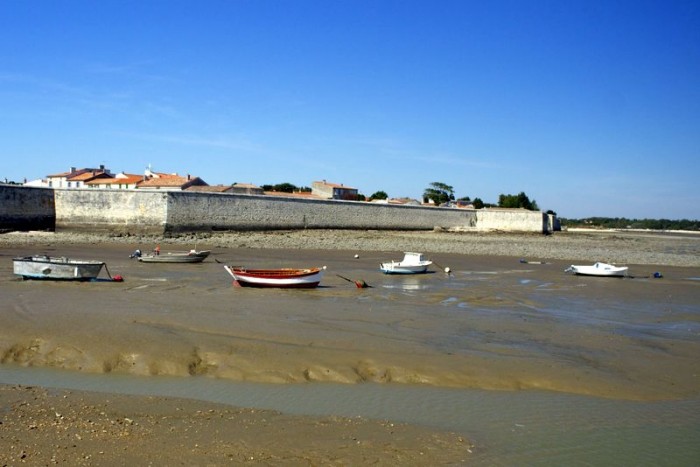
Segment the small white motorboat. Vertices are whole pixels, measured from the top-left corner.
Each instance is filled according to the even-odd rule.
[[[425,273],[427,269],[432,263],[432,261],[425,259],[422,253],[410,252],[404,252],[404,258],[400,261],[393,261],[380,264],[380,270],[386,274],[416,274]]]
[[[592,265],[572,265],[564,271],[569,272],[579,275],[610,277],[623,277],[627,275],[628,267],[626,266],[617,266],[601,262],[597,262]]]

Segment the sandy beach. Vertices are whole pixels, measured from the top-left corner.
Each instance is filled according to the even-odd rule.
[[[279,384],[364,383],[400,384],[510,391],[534,389],[625,400],[678,400],[700,396],[697,338],[622,333],[605,321],[577,324],[543,315],[541,311],[597,298],[601,304],[626,302],[639,311],[635,328],[675,329],[677,322],[697,326],[698,282],[687,278],[700,277],[700,237],[692,234],[656,234],[644,232],[567,232],[553,235],[477,234],[422,232],[287,231],[226,233],[169,238],[115,237],[37,232],[0,234],[0,287],[6,308],[0,319],[0,353],[2,364],[62,368],[81,372],[214,378]],[[302,417],[183,399],[116,395],[9,385],[0,389],[0,402],[6,409],[0,417],[0,459],[6,465],[64,463],[83,465],[121,465],[129,463],[212,465],[247,462],[268,465],[354,465],[361,464],[452,465],[468,463],[474,443],[466,434],[373,419]],[[285,263],[327,265],[329,271],[318,292],[297,294],[233,290],[219,263],[269,265]],[[37,253],[103,258],[112,274],[124,275],[124,283],[61,284],[19,280],[11,274],[11,257]],[[156,270],[127,258],[134,247],[146,251],[157,244],[165,250],[212,249],[211,260],[186,270],[169,267]],[[411,250],[428,253],[440,268],[435,273],[401,284],[377,272],[378,262]],[[640,280],[579,281],[562,273],[567,264],[600,260],[629,265]],[[374,288],[359,291],[338,276],[365,279]],[[519,263],[520,257],[547,263],[535,266]],[[664,280],[647,279],[655,271],[663,271]],[[439,271],[447,265],[455,272],[448,276]],[[466,316],[454,314],[463,308],[472,311]]]

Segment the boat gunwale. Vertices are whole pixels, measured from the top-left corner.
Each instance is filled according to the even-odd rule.
[[[32,256],[17,257],[13,258],[13,262],[42,263],[62,265],[73,265],[71,266],[82,265],[94,266],[107,264],[103,261],[95,260],[90,260],[74,259],[62,256],[34,255]]]
[[[245,268],[229,267],[232,274],[239,275],[242,277],[258,278],[265,279],[287,279],[302,278],[314,275],[319,273],[323,270],[320,268],[306,268],[302,269],[290,268],[264,269],[251,269]]]

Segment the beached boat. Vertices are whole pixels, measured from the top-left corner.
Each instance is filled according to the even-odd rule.
[[[241,267],[224,266],[225,270],[234,278],[233,286],[244,287],[297,288],[313,288],[317,287],[322,278],[325,268],[317,268],[295,269],[291,268],[269,269],[249,269]]]
[[[622,277],[627,275],[628,267],[624,266],[615,266],[610,264],[598,262],[592,265],[572,265],[564,271],[569,272],[579,275],[597,276],[606,277]]]
[[[146,263],[200,263],[209,256],[210,252],[206,250],[202,251],[191,250],[188,252],[166,252],[155,255],[149,255],[135,256],[140,261]]]
[[[96,279],[105,264],[103,261],[72,259],[63,257],[52,257],[45,255],[30,256],[13,258],[13,264],[14,274],[18,275],[25,279],[71,280],[80,281],[86,281]]]
[[[410,252],[404,252],[404,258],[400,261],[393,261],[380,264],[380,270],[386,274],[416,274],[425,273],[427,269],[433,262],[425,259],[422,253]]]

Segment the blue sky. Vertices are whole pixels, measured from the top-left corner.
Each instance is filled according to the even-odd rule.
[[[432,181],[452,185],[456,194],[495,203],[500,195],[524,192],[542,208],[570,218],[594,216],[700,219],[697,181],[700,174],[700,3],[696,1],[381,1],[308,0],[192,1],[0,1],[0,179],[23,181],[78,167],[105,165],[116,172],[142,173],[149,164],[158,171],[197,175],[210,184],[243,182],[261,185],[288,182],[302,187],[322,179],[358,188],[366,196],[382,189],[392,197],[420,197]]]

